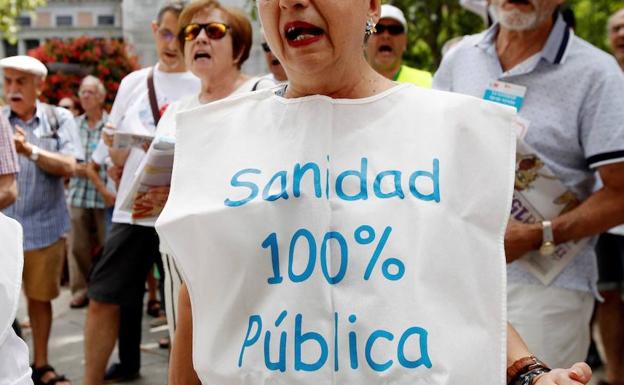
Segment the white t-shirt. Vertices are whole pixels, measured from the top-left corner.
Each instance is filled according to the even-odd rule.
[[[130,74],[123,79],[109,117],[109,122],[116,130],[141,134],[154,134],[156,130],[149,101],[147,82],[147,77],[151,68],[144,68]],[[159,107],[165,106],[190,95],[198,94],[200,89],[200,80],[190,72],[178,73],[167,73],[160,71],[157,64],[154,71],[154,84]],[[136,170],[145,155],[143,150],[136,148],[132,148],[124,166],[122,177],[120,182],[112,220],[116,223],[132,223],[131,213],[120,209],[121,205],[127,194]]]
[[[0,213],[0,263],[0,385],[32,385],[28,348],[24,342],[16,336],[11,326],[15,316],[20,292],[23,263],[22,236],[21,226],[14,220]]]
[[[105,165],[109,167],[113,165],[108,152],[108,147],[104,143],[101,138],[95,150],[91,156],[91,161],[97,164],[101,167]],[[116,194],[116,187],[114,182],[111,178],[107,178],[107,183],[106,185],[108,190]]]

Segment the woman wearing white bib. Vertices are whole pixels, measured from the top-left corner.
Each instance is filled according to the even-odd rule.
[[[175,139],[176,124],[175,117],[178,112],[194,108],[236,94],[252,91],[260,79],[256,77],[250,77],[241,72],[241,67],[249,56],[252,40],[252,28],[247,16],[240,11],[223,6],[210,0],[194,1],[186,7],[179,17],[179,39],[188,69],[201,80],[201,89],[200,93],[173,103],[168,106],[157,126],[155,143],[161,140]],[[161,249],[165,271],[165,301],[170,335],[173,336],[176,321],[177,299],[181,278],[173,260],[161,242]],[[155,187],[141,200],[140,204],[162,207],[167,199],[169,187]]]
[[[502,384],[507,367],[507,384],[569,385],[588,384],[592,373],[586,364],[551,371],[532,355],[519,336],[505,322],[503,236],[510,205],[513,157],[511,112],[478,100],[396,84],[377,74],[365,61],[361,45],[379,18],[380,0],[256,0],[268,44],[287,72],[290,84],[280,92],[266,91],[201,107],[177,115],[178,133],[171,197],[156,227],[179,263],[188,289],[181,289],[178,324],[170,367],[170,384],[252,385],[275,384]],[[463,147],[468,141],[477,153],[493,151],[478,160],[487,163],[488,173],[461,159],[472,155]],[[463,205],[462,195],[445,187],[453,177],[473,201]],[[461,260],[472,257],[465,249],[487,254],[480,267]],[[203,137],[193,136],[195,125],[215,127]],[[373,244],[364,254],[346,250]],[[479,214],[477,205],[488,206],[488,215]],[[297,262],[302,253],[308,256],[307,265]],[[389,258],[409,251],[409,258]],[[511,182],[504,189],[498,178]],[[451,163],[457,171],[447,171]]]

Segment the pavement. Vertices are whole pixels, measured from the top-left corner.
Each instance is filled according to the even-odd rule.
[[[71,295],[68,289],[63,288],[60,297],[53,302],[53,310],[54,318],[49,350],[50,363],[57,369],[58,373],[64,374],[71,380],[73,385],[82,385],[84,361],[84,354],[83,345],[84,341],[83,330],[86,313],[86,309],[70,309],[69,304],[71,300]],[[142,346],[141,344],[142,360],[141,377],[135,381],[125,383],[136,385],[167,385],[168,350],[158,348],[158,341],[167,335],[166,327],[150,328],[149,322],[154,319],[146,314],[143,319]],[[20,304],[18,312],[18,319],[23,323],[27,318],[25,299]],[[594,377],[590,385],[596,385],[603,372],[599,370],[594,373]],[[24,329],[24,337],[31,347],[30,329]],[[114,350],[110,363],[115,362],[117,357],[117,349]]]
[[[86,315],[86,309],[70,309],[69,304],[71,300],[71,295],[68,289],[63,288],[60,296],[53,303],[53,311],[54,317],[49,349],[49,361],[56,368],[58,373],[64,374],[71,380],[73,385],[82,385],[84,364],[84,323]],[[168,351],[158,347],[158,341],[168,334],[164,327],[150,329],[149,322],[154,319],[147,314],[143,318],[143,326],[141,352],[142,365],[140,378],[126,384],[145,385],[167,385]],[[18,311],[18,318],[21,323],[27,320],[27,316],[25,300],[22,300]],[[24,337],[31,348],[31,338],[30,329],[23,329]],[[111,357],[111,363],[117,361],[117,351],[116,348]]]

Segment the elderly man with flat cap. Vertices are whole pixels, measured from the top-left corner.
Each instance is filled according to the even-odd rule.
[[[378,23],[375,27],[375,31],[370,37],[367,43],[366,50],[366,56],[369,63],[378,73],[388,78],[401,83],[412,83],[420,87],[430,88],[432,84],[432,76],[429,72],[409,67],[403,64],[403,56],[407,48],[407,21],[402,10],[392,5],[386,4],[381,6],[381,17]]]
[[[51,301],[59,295],[61,274],[65,252],[65,243],[62,237],[70,228],[70,220],[65,198],[63,180],[74,174],[77,159],[83,159],[82,149],[74,146],[78,135],[74,119],[69,111],[38,102],[47,71],[46,67],[39,60],[26,56],[14,56],[0,60],[0,66],[4,73],[4,94],[9,105],[1,110],[8,119],[14,131],[14,140],[19,159],[20,171],[17,178],[19,196],[15,203],[3,211],[6,215],[15,219],[22,225],[24,232],[24,252],[23,287],[27,299],[29,316],[32,330],[34,355],[33,378],[35,384],[68,385],[69,381],[58,375],[48,362],[48,344],[52,323],[52,310]]]

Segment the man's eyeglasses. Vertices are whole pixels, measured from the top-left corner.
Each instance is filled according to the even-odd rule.
[[[387,30],[390,35],[395,36],[400,35],[404,33],[405,29],[403,25],[397,24],[383,25],[385,24],[378,24],[375,26],[376,32],[374,33],[379,35],[383,34]]]
[[[271,50],[268,44],[269,43],[263,42],[261,45],[264,52],[267,53],[271,52]]]
[[[166,28],[159,28],[158,31],[157,31],[161,38],[163,38],[165,41],[170,42],[175,38],[175,34],[173,32]]]
[[[231,27],[223,23],[215,22],[205,24],[193,23],[188,25],[181,30],[179,36],[180,40],[186,41],[190,41],[194,40],[198,37],[202,30],[204,30],[209,39],[218,40],[223,38]]]

